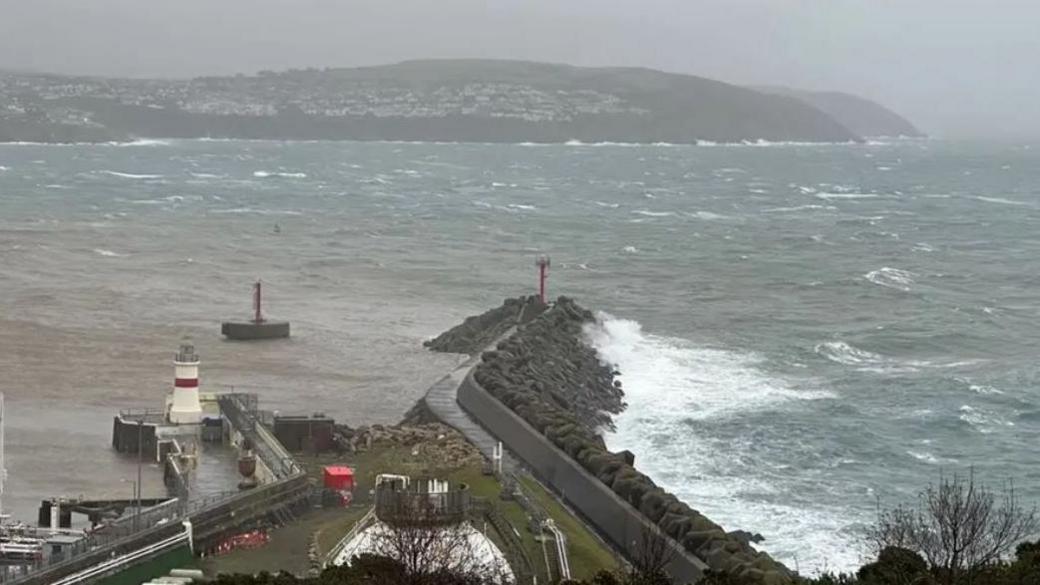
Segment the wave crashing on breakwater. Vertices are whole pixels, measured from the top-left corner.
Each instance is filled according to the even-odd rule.
[[[625,405],[617,371],[590,343],[589,335],[595,321],[595,315],[562,296],[553,307],[483,354],[472,378],[480,387],[516,414],[641,515],[643,520],[656,526],[687,551],[703,560],[714,570],[735,569],[753,582],[785,582],[791,574],[787,568],[724,529],[661,487],[633,466],[630,452],[611,453],[599,432],[613,430],[612,414],[623,412]],[[618,507],[618,513],[630,508]]]
[[[803,570],[822,560],[842,568],[859,566],[860,552],[854,543],[840,535],[860,519],[851,510],[778,496],[794,489],[789,468],[807,449],[796,437],[774,436],[748,425],[747,420],[803,410],[808,402],[834,401],[838,396],[830,390],[799,387],[766,371],[763,358],[749,353],[715,347],[705,347],[685,339],[649,334],[635,321],[600,313],[597,321],[586,328],[589,340],[605,360],[617,366],[624,385],[627,409],[616,418],[616,432],[604,435],[611,450],[628,449],[636,454],[639,468],[654,480],[723,525],[760,532],[766,539],[759,547],[788,562],[799,558]],[[776,452],[787,453],[788,459],[774,460]],[[850,464],[843,458],[836,465]]]

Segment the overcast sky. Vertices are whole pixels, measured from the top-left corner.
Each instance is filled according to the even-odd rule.
[[[552,61],[583,65],[637,65],[705,76],[741,84],[774,84],[848,91],[876,99],[902,113],[927,132],[941,136],[1040,137],[1040,3],[1035,0],[0,0],[0,67],[71,73],[135,76],[188,76],[313,66],[355,66],[433,57],[490,57]]]

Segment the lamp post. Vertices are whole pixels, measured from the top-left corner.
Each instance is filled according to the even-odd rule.
[[[126,483],[130,483],[132,487],[131,497],[129,501],[131,507],[134,506],[136,500],[138,495],[138,484],[135,480],[126,478],[121,478],[121,482]],[[136,532],[137,517],[136,514],[132,513],[132,532]]]
[[[136,505],[134,513],[134,520],[133,522],[135,533],[138,526],[138,517],[140,513],[141,505],[141,490],[142,468],[143,436],[143,418],[138,420],[138,444],[137,471],[136,492]]]

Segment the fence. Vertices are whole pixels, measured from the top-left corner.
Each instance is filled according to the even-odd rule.
[[[257,395],[236,393],[219,395],[218,400],[222,413],[226,416],[233,426],[252,442],[255,451],[261,460],[278,479],[289,477],[301,471],[293,458],[264,425],[262,412],[258,408]]]

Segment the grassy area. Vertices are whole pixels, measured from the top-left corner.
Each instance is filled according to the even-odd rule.
[[[248,550],[238,550],[226,555],[205,557],[200,564],[202,569],[209,575],[238,573],[255,574],[264,571],[274,574],[283,571],[299,575],[305,575],[309,568],[308,552],[312,536],[316,532],[347,524],[347,530],[358,517],[355,510],[350,508],[341,509],[318,509],[310,511],[296,521],[272,531],[270,543],[260,548]]]
[[[615,556],[599,538],[587,528],[585,524],[563,507],[556,498],[534,479],[526,476],[520,479],[528,493],[549,515],[568,539],[568,552],[573,578],[584,579],[590,577],[602,569],[614,569],[618,564]]]
[[[530,523],[527,513],[517,502],[500,498],[501,486],[495,477],[483,473],[480,464],[469,464],[450,469],[431,467],[428,459],[409,447],[380,445],[365,452],[341,455],[301,455],[296,459],[309,475],[319,482],[325,465],[347,465],[355,470],[355,497],[352,507],[313,510],[297,521],[272,532],[270,544],[260,549],[237,551],[228,555],[204,559],[202,565],[207,574],[277,572],[283,570],[303,576],[309,568],[308,551],[312,538],[316,538],[320,555],[327,553],[370,508],[376,476],[381,473],[403,474],[413,477],[431,477],[466,483],[474,497],[482,498],[495,508],[519,533],[521,544],[531,560],[539,583],[549,582],[542,542],[528,528]],[[524,486],[533,499],[548,513],[568,538],[568,550],[573,577],[581,579],[591,576],[601,569],[616,567],[616,561],[610,550],[576,518],[565,509],[537,482],[525,477]],[[501,547],[502,539],[495,531],[488,529],[489,536]]]

